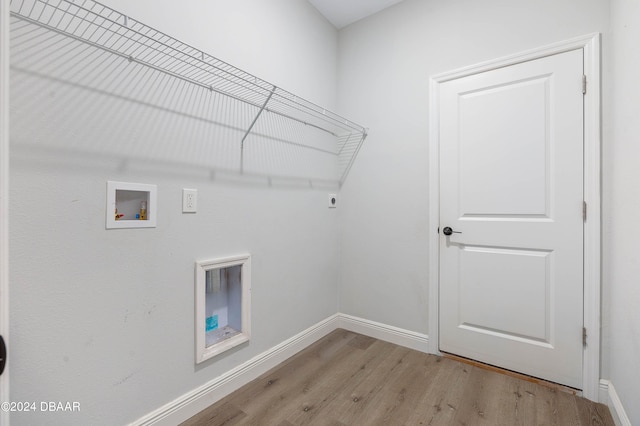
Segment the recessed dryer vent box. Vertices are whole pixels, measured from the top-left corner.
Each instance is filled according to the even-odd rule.
[[[106,229],[125,228],[139,228],[156,227],[157,207],[157,185],[107,181],[107,188],[106,219]]]
[[[196,262],[195,281],[195,297],[196,363],[200,363],[249,340],[250,336],[250,255],[239,255],[232,257]]]

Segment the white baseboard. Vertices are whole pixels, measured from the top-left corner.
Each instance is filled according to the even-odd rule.
[[[338,313],[316,324],[276,346],[258,355],[226,373],[164,405],[153,412],[133,422],[131,426],[155,425],[160,426],[173,426],[188,419],[242,386],[253,380],[302,350],[334,330],[338,328]]]
[[[600,380],[600,402],[606,404],[609,408],[615,423],[618,426],[633,426],[625,411],[621,401],[612,383],[607,380]]]
[[[608,406],[609,406],[609,394],[608,396],[610,381],[602,379],[600,379],[599,383],[598,400],[597,402],[604,404]]]
[[[427,353],[429,339],[427,335],[345,314],[335,314],[316,324],[276,346],[258,355],[237,367],[152,412],[130,424],[132,426],[142,426],[155,425],[159,426],[179,424],[200,412],[232,392],[258,377],[336,329],[340,328]],[[600,402],[607,405],[617,426],[632,426],[613,384],[607,380],[600,380],[598,397]]]
[[[130,426],[172,426],[188,419],[249,382],[253,380],[336,329],[341,328],[423,352],[428,352],[428,336],[422,334],[344,314],[335,314],[274,347],[258,355],[246,362],[224,374],[168,403],[154,411],[130,424]]]
[[[353,316],[344,314],[338,314],[338,321],[339,327],[348,330],[402,346],[417,350],[423,352],[428,352],[428,336],[423,334],[395,327]]]

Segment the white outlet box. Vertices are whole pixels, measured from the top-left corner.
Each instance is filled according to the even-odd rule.
[[[328,194],[328,207],[331,208],[336,208],[337,206],[337,194]]]
[[[143,184],[125,182],[107,181],[106,214],[106,229],[129,228],[156,228],[157,206],[157,185]]]
[[[183,202],[182,209],[183,213],[197,213],[197,189],[188,189],[184,188],[183,191]]]

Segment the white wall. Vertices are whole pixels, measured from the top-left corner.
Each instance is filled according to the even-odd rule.
[[[640,258],[637,240],[640,230],[640,225],[637,220],[640,209],[640,189],[638,171],[640,120],[640,86],[637,79],[640,74],[640,52],[637,47],[640,36],[640,3],[632,0],[613,0],[611,12],[611,91],[605,92],[611,106],[608,116],[610,120],[604,150],[604,198],[603,279],[608,300],[608,312],[609,321],[607,330],[610,337],[609,376],[622,402],[632,425],[640,424],[640,334]]]
[[[337,188],[313,188],[286,180],[269,184],[265,177],[212,176],[194,164],[190,133],[180,137],[180,126],[186,124],[165,113],[120,99],[14,70],[12,78],[12,119],[10,256],[11,272],[11,396],[14,401],[79,401],[82,411],[68,414],[12,414],[12,425],[48,424],[111,425],[131,422],[337,312],[338,252],[337,210],[327,209],[327,194]],[[336,102],[336,31],[306,2],[295,0],[196,1],[104,0],[110,6],[317,103],[333,108]],[[252,257],[252,337],[251,342],[196,367],[194,360],[194,260],[250,252]],[[105,230],[106,180],[158,184],[158,225],[156,229]],[[199,212],[193,216],[181,214],[181,192],[184,187],[199,189]],[[108,146],[123,147],[123,158],[101,153]],[[149,162],[126,161],[130,153],[145,156],[149,153]],[[175,138],[170,146],[154,138],[162,132]],[[50,50],[29,58],[36,64],[49,58]],[[91,67],[79,67],[80,75]]]
[[[334,107],[336,99],[336,61],[337,35],[335,30],[317,10],[305,1],[281,0],[258,1],[248,0],[230,2],[225,0],[192,0],[181,2],[142,0],[133,2],[126,0],[110,0],[103,3],[129,16],[166,33],[179,40],[212,54],[218,58],[294,93],[328,108]]]
[[[342,261],[339,309],[343,312],[422,333],[428,333],[428,253],[427,240],[428,206],[428,158],[429,76],[585,34],[605,31],[608,26],[608,2],[604,0],[483,1],[463,0],[442,1],[424,0],[408,0],[342,30],[339,34],[339,109],[353,119],[371,125],[369,135],[341,193],[341,238]]]

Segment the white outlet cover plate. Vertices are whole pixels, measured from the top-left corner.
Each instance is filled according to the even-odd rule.
[[[183,188],[182,207],[182,213],[197,213],[197,189],[191,189]]]
[[[337,194],[328,194],[328,207],[331,208],[336,208],[337,206]]]

